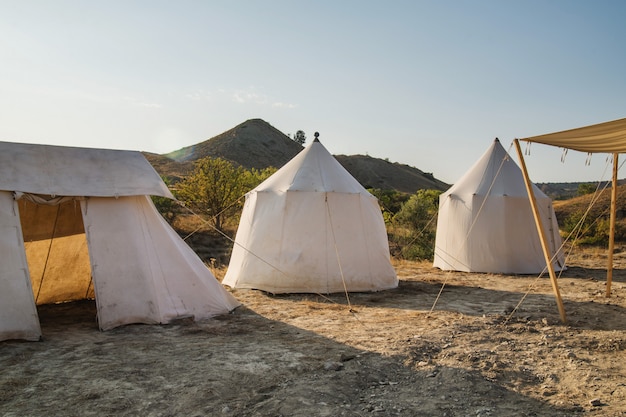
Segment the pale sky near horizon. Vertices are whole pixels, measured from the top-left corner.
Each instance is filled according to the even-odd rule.
[[[310,144],[315,131],[332,154],[364,154],[414,166],[450,184],[458,180],[497,138],[518,162],[512,140],[626,117],[626,2],[601,0],[477,0],[473,1],[269,0],[107,0],[0,0],[0,141],[138,150],[165,153],[209,139],[251,118],[261,118],[287,135],[303,129]],[[533,182],[593,181],[610,178],[605,154],[592,155],[590,165],[585,164],[587,156],[570,150],[561,164],[561,150],[535,144],[526,159]]]

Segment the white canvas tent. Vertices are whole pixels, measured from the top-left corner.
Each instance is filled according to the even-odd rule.
[[[349,291],[375,291],[398,287],[397,276],[391,264],[386,229],[377,200],[358,183],[317,139],[264,182],[247,194],[229,266],[223,284],[236,288],[252,288],[274,293],[329,293]]]
[[[444,270],[452,270],[470,272],[528,274],[537,274],[547,269],[539,237],[534,232],[535,223],[521,170],[496,138],[479,160],[447,191],[440,196],[440,202],[435,245],[434,266]],[[555,254],[562,244],[551,199],[533,185],[551,250]],[[553,261],[555,269],[561,269],[563,265],[563,255],[560,251]]]
[[[531,182],[525,166],[524,158],[518,140],[537,143],[590,153],[605,153],[612,154],[613,158],[612,193],[611,204],[609,241],[606,296],[610,297],[611,291],[616,211],[618,161],[620,153],[626,153],[626,118],[568,130],[530,137],[515,140],[518,155],[523,168],[526,184]],[[553,287],[560,311],[562,321],[566,321],[564,308],[560,296],[555,274],[551,269],[550,273]],[[541,226],[540,214],[536,213],[536,219],[537,231],[543,242],[547,239],[545,231]],[[547,260],[551,255],[549,250],[544,244],[544,256]],[[528,187],[527,191],[531,201],[534,200],[533,190]]]
[[[228,312],[240,304],[219,283],[196,255],[158,213],[149,196],[173,197],[159,176],[140,152],[38,145],[0,142],[0,340],[13,339],[39,340],[41,334],[36,305],[95,297],[99,327],[103,330],[130,323],[166,323],[178,317],[205,318]]]

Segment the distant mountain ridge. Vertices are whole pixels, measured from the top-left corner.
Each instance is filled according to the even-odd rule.
[[[279,169],[301,151],[304,147],[291,139],[262,119],[250,119],[223,133],[205,141],[163,155],[143,153],[160,175],[168,176],[175,182],[193,169],[193,162],[204,157],[220,157],[247,168],[261,169],[272,166]],[[334,155],[339,163],[366,188],[375,188],[413,193],[420,189],[433,189],[444,191],[448,189],[449,185],[437,179],[430,173],[425,173],[414,167],[364,155]]]

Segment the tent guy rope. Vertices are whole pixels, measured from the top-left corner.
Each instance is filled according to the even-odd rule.
[[[184,238],[184,240],[201,230],[206,226],[207,226],[221,235],[250,254],[278,272],[287,277],[289,277],[289,275],[276,266],[261,257],[237,242],[232,238],[217,228],[210,222],[188,207],[181,201],[176,199],[175,202],[181,207],[200,220],[202,224]],[[346,290],[345,294],[349,311],[354,316],[357,321],[361,322],[352,306],[347,290]],[[335,304],[339,303],[320,293],[313,293]],[[239,198],[239,200],[244,197],[243,196]],[[337,257],[339,258],[338,252]]]
[[[470,235],[483,209],[487,199],[485,198],[481,203],[475,217],[473,218],[469,228],[468,229],[461,246],[458,248],[457,253],[452,257],[458,258],[459,253],[467,244]],[[505,162],[509,157],[507,153],[501,160],[495,175],[494,175],[486,193],[486,195],[490,195],[497,178],[500,173]],[[431,314],[434,310],[448,281],[450,275],[449,271],[445,276],[444,280],[436,297],[430,309],[429,314]]]

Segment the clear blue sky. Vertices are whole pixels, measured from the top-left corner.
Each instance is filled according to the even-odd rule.
[[[250,118],[262,118],[287,135],[303,129],[310,141],[317,130],[323,143],[333,154],[364,154],[412,165],[450,184],[458,180],[498,136],[507,150],[513,139],[626,117],[626,1],[586,0],[498,0],[488,1],[250,0],[196,1],[125,0],[0,0],[0,140],[8,141],[137,150],[164,153],[211,138]],[[590,166],[585,165],[586,156],[570,151],[563,165],[560,150],[534,144],[527,161],[533,182],[597,180],[604,176],[606,155],[593,155]]]

